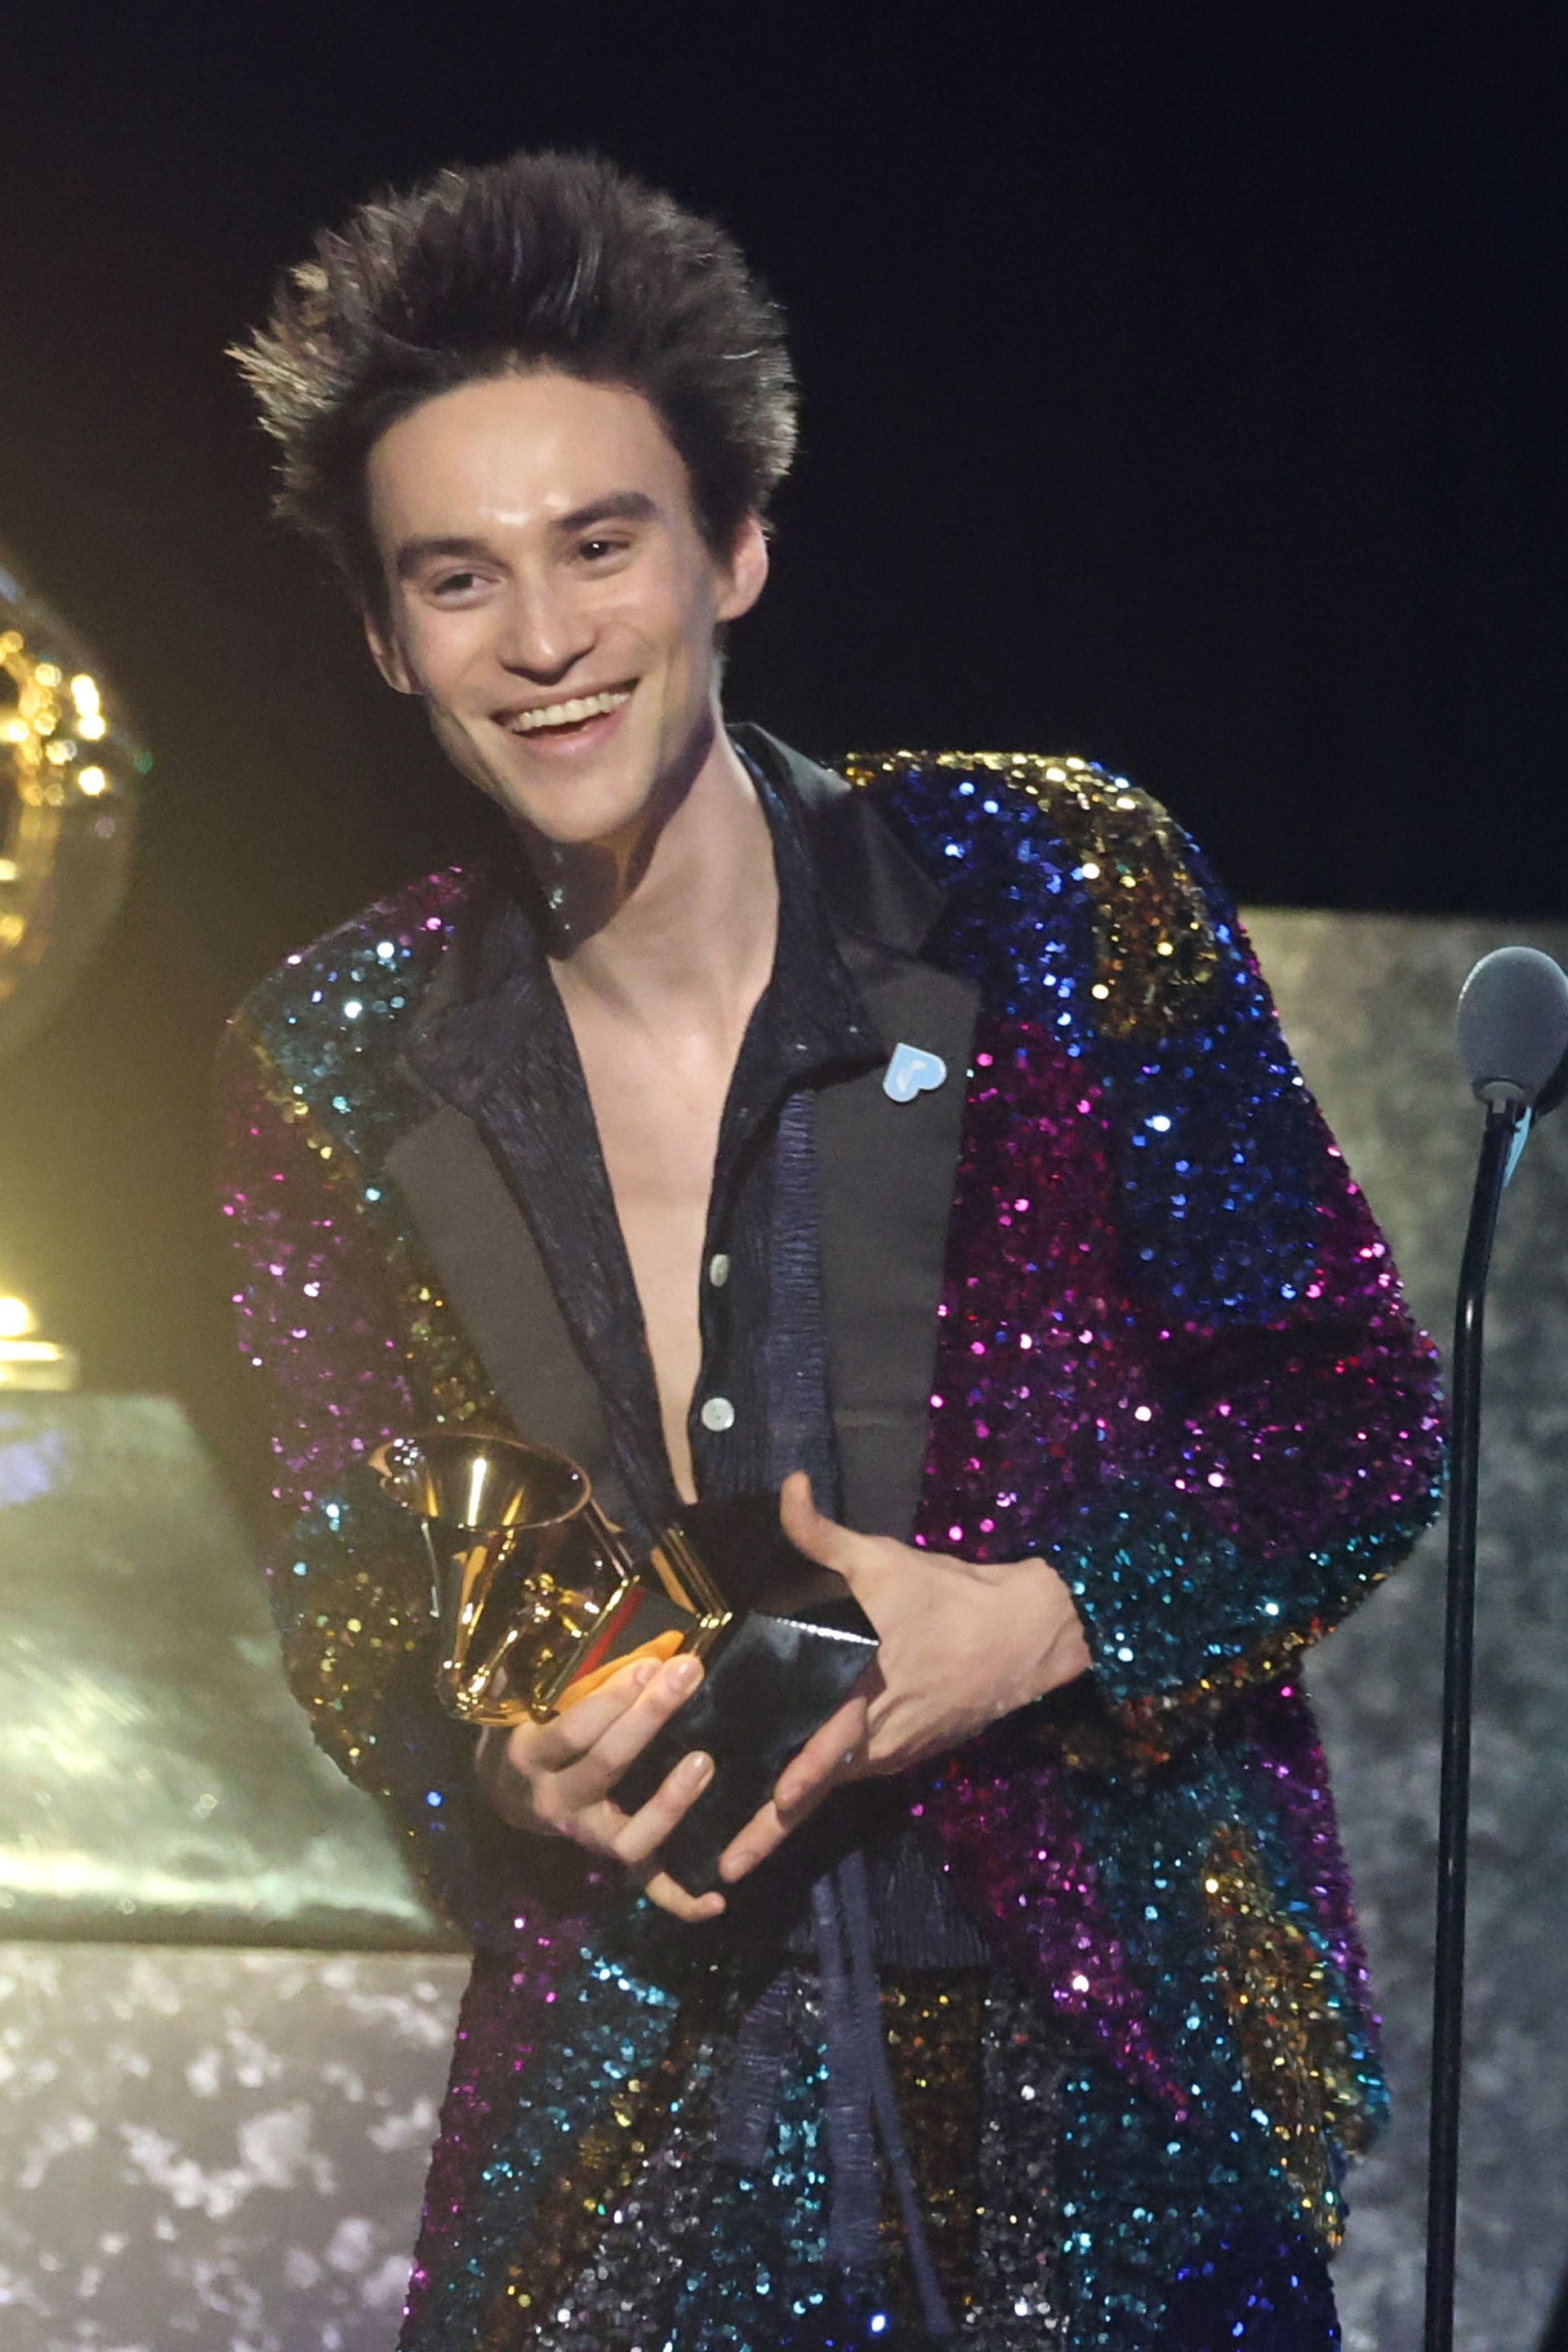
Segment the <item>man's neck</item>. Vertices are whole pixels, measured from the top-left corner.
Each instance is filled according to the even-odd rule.
[[[776,938],[778,893],[769,824],[750,773],[721,727],[718,727],[689,785],[640,839],[552,856],[542,870],[552,917],[552,969],[569,1013],[632,1024],[660,1034],[704,1033],[735,1046],[771,973]]]

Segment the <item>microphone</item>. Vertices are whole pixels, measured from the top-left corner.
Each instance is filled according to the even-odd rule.
[[[1473,966],[1459,996],[1457,1024],[1458,1057],[1472,1091],[1487,1112],[1458,1290],[1451,1374],[1452,1413],[1434,1984],[1424,2352],[1452,2352],[1463,2044],[1463,2007],[1473,1678],[1478,1503],[1484,1301],[1501,1196],[1534,1121],[1555,1108],[1568,1092],[1568,978],[1552,957],[1519,944],[1492,951]]]
[[[1531,1108],[1538,1118],[1557,1106],[1568,1091],[1568,977],[1552,957],[1531,947],[1515,945],[1500,949],[1478,961],[1466,980],[1458,1000],[1457,1033],[1459,1059],[1474,1095],[1489,1108]]]

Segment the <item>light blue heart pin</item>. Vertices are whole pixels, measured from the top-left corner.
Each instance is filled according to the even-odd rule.
[[[940,1055],[905,1043],[898,1043],[890,1058],[882,1081],[884,1093],[895,1102],[909,1103],[919,1094],[940,1087],[948,1076],[947,1065]]]

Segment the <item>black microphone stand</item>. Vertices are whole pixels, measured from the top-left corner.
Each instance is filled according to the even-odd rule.
[[[1452,1425],[1433,2024],[1424,2352],[1452,2352],[1462,2055],[1466,1907],[1475,1614],[1477,1508],[1485,1294],[1500,1200],[1513,1143],[1526,1108],[1521,1099],[1489,1102],[1458,1285],[1452,1363]]]

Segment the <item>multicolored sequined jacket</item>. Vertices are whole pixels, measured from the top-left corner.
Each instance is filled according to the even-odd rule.
[[[977,1559],[1047,1556],[1071,1582],[1096,1658],[1093,1677],[951,1757],[909,1792],[931,1849],[1006,1965],[1164,2129],[1171,2155],[1201,2137],[1205,2178],[1262,2182],[1321,2240],[1337,2236],[1343,2154],[1364,2144],[1384,2105],[1363,1968],[1321,1759],[1295,1664],[1405,1553],[1437,1506],[1441,1448],[1435,1350],[1408,1320],[1385,1245],[1293,1065],[1236,914],[1190,842],[1151,799],[1080,759],[951,754],[857,758],[834,778],[754,730],[737,730],[804,803],[834,926],[885,1040],[934,1049],[969,1081],[891,1105],[875,1071],[820,1129],[830,1367],[850,1517]],[[289,1675],[328,1752],[393,1810],[426,1886],[480,1948],[426,2223],[476,2201],[502,2134],[518,2205],[483,2288],[528,2302],[591,2206],[636,2162],[646,2120],[625,2084],[651,2097],[680,2001],[680,1960],[574,1850],[515,1838],[475,1798],[470,1738],[437,1708],[417,1537],[363,1466],[368,1449],[437,1417],[519,1423],[523,1370],[497,1371],[518,1307],[500,1255],[465,1271],[445,1254],[488,1217],[516,1213],[481,1151],[469,1205],[419,1206],[420,1169],[474,1129],[432,1087],[428,1038],[493,985],[465,946],[485,896],[479,879],[454,871],[419,881],[289,961],[241,1009],[226,1043],[230,1215],[246,1266],[238,1300],[245,1349],[274,1385],[280,1538],[270,1571]],[[552,2091],[526,2131],[518,2118],[570,1987],[619,2059],[569,2112]],[[907,1224],[931,1263],[899,1267]]]

